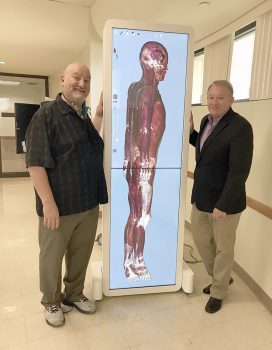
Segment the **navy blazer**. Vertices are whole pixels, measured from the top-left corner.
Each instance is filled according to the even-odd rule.
[[[198,209],[205,212],[212,212],[216,208],[228,214],[234,214],[243,211],[246,207],[246,197],[245,184],[251,167],[253,152],[253,133],[251,125],[248,121],[230,108],[215,127],[204,143],[200,152],[200,138],[208,120],[208,114],[202,119],[199,133],[195,131],[190,135],[190,142],[196,149],[196,165],[194,173],[194,181],[191,199],[192,204],[195,203]]]

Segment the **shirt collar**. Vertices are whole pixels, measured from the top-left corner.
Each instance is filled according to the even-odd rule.
[[[56,100],[58,104],[59,102],[60,109],[62,114],[68,114],[72,111],[76,113],[80,118],[80,119],[84,119],[87,118],[89,107],[87,107],[84,103],[84,106],[80,114],[73,107],[73,106],[61,98],[62,93],[58,93],[56,97]]]
[[[209,114],[208,117],[209,124],[210,123],[214,126],[216,126],[223,117],[225,115],[220,116],[222,117],[213,118],[211,114]]]
[[[63,114],[67,114],[71,112],[71,110],[73,110],[61,97],[61,93],[58,93],[57,97],[56,95],[56,101],[59,105],[61,113]]]

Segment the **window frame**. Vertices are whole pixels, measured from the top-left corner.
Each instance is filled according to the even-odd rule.
[[[201,106],[202,104],[201,97],[203,93],[203,88],[204,72],[204,61],[203,61],[203,65],[202,80],[202,94],[200,96],[200,102],[196,103],[191,102],[191,105],[194,106]],[[195,51],[194,52],[194,59],[195,61],[195,57],[202,55],[203,55],[203,60],[206,59],[204,58],[205,52],[205,47],[199,49]],[[192,82],[192,98],[193,96],[193,83],[194,79]]]
[[[229,81],[232,83],[230,79],[231,75],[232,64],[233,54],[234,44],[236,40],[239,40],[244,37],[253,32],[256,32],[256,20],[240,28],[234,32],[233,42],[232,45],[232,49],[230,55],[230,60],[229,77]],[[247,98],[238,98],[236,99],[234,95],[234,102],[246,102],[250,100],[250,96],[249,94]],[[253,61],[254,50],[254,46],[253,44],[252,61]],[[252,70],[253,62],[252,62],[250,74],[251,74],[252,77]],[[250,78],[249,91],[250,91],[251,80],[251,76]],[[235,92],[235,88],[234,86],[234,90]]]

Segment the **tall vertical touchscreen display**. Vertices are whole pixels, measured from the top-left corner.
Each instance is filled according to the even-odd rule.
[[[111,27],[111,91],[110,98],[111,122],[110,177],[110,202],[108,266],[109,280],[108,287],[110,291],[116,290],[177,285],[177,266],[181,261],[180,241],[184,231],[180,229],[181,203],[181,191],[182,169],[187,160],[183,158],[184,134],[189,33],[184,33],[153,30]]]

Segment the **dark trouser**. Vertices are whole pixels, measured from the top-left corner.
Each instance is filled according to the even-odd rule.
[[[56,304],[60,304],[64,297],[72,301],[79,301],[83,295],[84,284],[87,268],[91,254],[95,238],[98,220],[99,208],[98,206],[93,209],[82,213],[74,214],[60,217],[60,224],[58,229],[52,230],[45,228],[43,222],[43,218],[39,217],[39,239],[40,251],[39,260],[40,282],[40,289],[43,294],[41,302],[45,307],[51,306]],[[65,254],[66,272],[63,281],[65,286],[64,293],[61,292],[62,280],[62,262]]]

